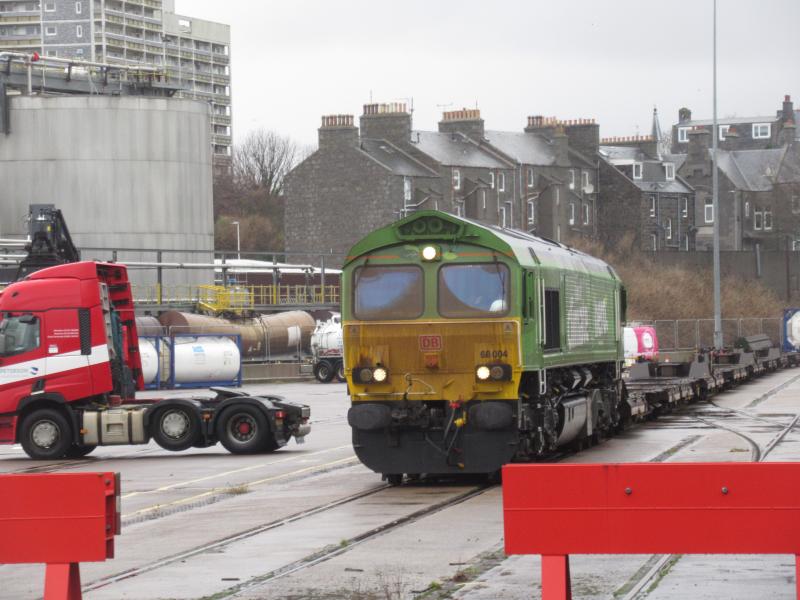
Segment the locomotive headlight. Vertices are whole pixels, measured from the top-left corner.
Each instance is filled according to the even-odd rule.
[[[479,380],[483,381],[488,380],[491,375],[491,371],[489,367],[482,365],[477,368],[476,372],[476,376]]]
[[[434,246],[425,246],[422,250],[422,256],[423,260],[428,261],[433,261],[437,259],[439,255],[438,249]]]
[[[504,378],[505,372],[504,368],[500,365],[495,365],[490,368],[490,375],[493,380],[500,380]]]
[[[360,382],[365,383],[372,381],[373,377],[373,372],[368,368],[363,368],[359,370],[359,378]]]
[[[387,380],[388,374],[387,370],[381,367],[377,367],[372,373],[372,376],[375,382],[381,383]]]

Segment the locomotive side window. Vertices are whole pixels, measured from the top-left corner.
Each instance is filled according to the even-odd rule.
[[[438,308],[441,316],[454,318],[469,317],[497,317],[506,315],[509,311],[510,297],[509,269],[504,263],[469,264],[457,264],[445,265],[439,270],[438,281]]]
[[[26,353],[39,347],[40,343],[40,336],[39,319],[30,315],[23,315],[21,316],[5,316],[0,323],[0,356],[6,357]]]
[[[356,269],[353,276],[354,300],[354,315],[357,319],[368,320],[395,319],[415,319],[422,315],[424,309],[423,270],[416,266],[366,266]]]
[[[544,351],[560,349],[560,310],[559,291],[552,289],[545,289],[544,296],[544,300],[546,331],[544,346]]]

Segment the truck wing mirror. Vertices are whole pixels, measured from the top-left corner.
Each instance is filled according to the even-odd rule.
[[[34,324],[36,321],[36,317],[33,315],[27,314],[20,317],[19,318],[19,322],[23,324]]]

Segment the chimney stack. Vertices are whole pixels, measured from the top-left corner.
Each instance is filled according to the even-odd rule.
[[[358,134],[358,130],[354,125],[354,119],[353,115],[338,114],[322,116],[321,121],[321,126],[318,131],[319,137],[319,146],[320,150],[340,148],[354,148],[358,146],[359,141]]]
[[[481,140],[484,136],[484,121],[481,117],[480,110],[464,108],[460,110],[448,111],[443,112],[441,120],[438,125],[439,132],[448,133],[458,132],[476,140]]]
[[[687,156],[687,163],[705,165],[709,160],[709,152],[711,132],[707,128],[701,127],[696,127],[687,133],[689,137]]]
[[[411,140],[411,129],[412,125],[411,114],[407,109],[406,103],[395,102],[391,103],[382,103],[364,104],[363,113],[360,119],[360,125],[361,137],[371,139],[384,139],[399,146],[403,146],[409,144]]]
[[[561,125],[555,126],[555,128],[551,138],[554,146],[555,156],[555,164],[558,166],[569,166],[570,162],[568,153],[569,149],[569,139]]]
[[[784,123],[790,121],[794,121],[794,110],[793,103],[791,99],[790,95],[786,94],[784,98],[782,109],[778,115]]]
[[[790,146],[794,144],[796,139],[796,128],[795,124],[793,120],[789,120],[784,123],[780,133],[780,141],[782,146]]]
[[[679,123],[683,123],[691,120],[692,114],[689,108],[684,107],[679,110]]]

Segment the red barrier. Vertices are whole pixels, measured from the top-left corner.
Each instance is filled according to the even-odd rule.
[[[112,473],[77,473],[71,474],[0,475],[0,529],[2,536],[0,547],[0,563],[46,563],[44,600],[79,600],[81,596],[79,563],[103,561],[114,556],[114,537],[120,531],[119,504],[119,475]]]
[[[648,463],[603,465],[510,465],[503,468],[503,490],[505,549],[507,554],[542,554],[542,600],[567,600],[571,598],[568,554],[649,554],[672,553],[701,554],[795,554],[797,569],[797,592],[800,599],[800,463]]]

